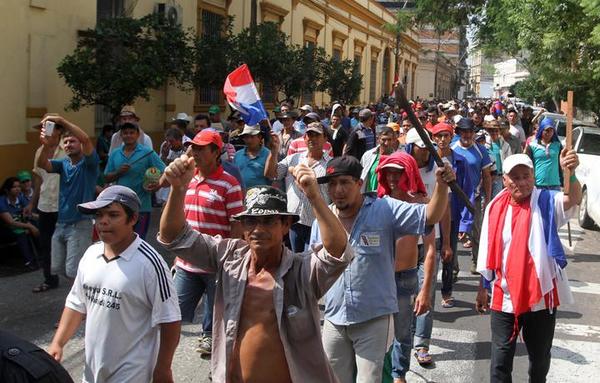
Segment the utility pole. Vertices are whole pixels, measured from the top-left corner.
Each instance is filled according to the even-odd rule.
[[[257,0],[251,0],[251,17],[250,24],[251,30],[255,30],[257,25]]]

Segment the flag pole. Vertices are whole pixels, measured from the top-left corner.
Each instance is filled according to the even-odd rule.
[[[433,145],[428,134],[423,127],[411,107],[406,97],[404,89],[400,82],[395,83],[395,101],[400,108],[404,109],[407,114],[409,119],[421,138],[430,154],[433,158],[438,167],[444,167],[444,163]],[[465,204],[465,205],[471,213],[475,214],[475,209],[469,198],[456,182],[455,180],[448,184],[453,193],[454,192]]]

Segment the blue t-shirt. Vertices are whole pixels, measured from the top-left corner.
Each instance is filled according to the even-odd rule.
[[[99,173],[99,157],[95,150],[88,156],[84,156],[77,164],[73,165],[69,157],[55,160],[50,160],[52,167],[52,173],[58,173],[60,176],[59,200],[58,223],[74,223],[86,218],[77,210],[77,205],[82,203],[91,201],[95,199],[95,189],[97,180]]]
[[[157,154],[150,148],[137,143],[134,151],[129,154],[129,158],[123,151],[124,145],[112,152],[109,157],[107,165],[105,169],[105,174],[115,172],[121,166],[127,164],[131,165],[130,169],[116,180],[116,184],[128,187],[138,194],[141,203],[140,212],[151,212],[152,208],[151,201],[151,193],[143,189],[144,175],[147,169],[151,167],[156,167],[163,173],[165,165]]]
[[[263,146],[257,156],[251,159],[246,152],[247,148],[244,148],[236,152],[234,158],[234,162],[240,171],[245,185],[247,189],[260,185],[271,185],[272,181],[263,175],[267,159],[270,151]]]
[[[9,213],[14,221],[24,222],[23,215],[22,217],[23,208],[27,206],[28,202],[25,197],[21,192],[16,199],[14,203],[10,202],[6,195],[0,195],[0,213]],[[19,234],[26,232],[25,229],[13,227],[11,229],[14,233]]]
[[[372,193],[368,193],[365,197],[348,239],[350,245],[355,254],[354,259],[326,294],[325,299],[325,318],[336,325],[345,325],[361,323],[377,317],[398,312],[398,305],[394,270],[395,248],[395,240],[403,235],[423,235],[433,227],[426,225],[426,205],[409,203],[388,197],[378,198]],[[315,245],[322,243],[318,222],[314,221],[312,228],[310,244]]]
[[[467,148],[463,147],[459,141],[451,145],[453,150],[461,155],[467,160],[469,177],[476,190],[478,190],[481,179],[482,169],[486,168],[492,165],[492,163],[487,150],[484,146],[476,143]]]

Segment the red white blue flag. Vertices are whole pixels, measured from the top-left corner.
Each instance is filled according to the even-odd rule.
[[[223,91],[231,107],[240,112],[244,122],[248,125],[257,125],[261,120],[269,118],[261,100],[247,64],[243,64],[228,75],[225,82]]]

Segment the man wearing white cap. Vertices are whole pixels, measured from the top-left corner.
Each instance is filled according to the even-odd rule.
[[[529,381],[534,382],[545,382],[550,365],[550,355],[556,319],[556,310],[560,303],[570,303],[572,298],[564,269],[567,263],[558,233],[559,228],[566,223],[581,200],[581,186],[574,174],[579,161],[575,151],[566,149],[561,152],[560,163],[563,170],[569,170],[572,174],[568,194],[552,190],[543,190],[536,188],[532,161],[526,154],[517,154],[507,157],[503,163],[503,179],[505,188],[490,203],[486,209],[482,226],[477,270],[482,276],[476,302],[476,309],[480,312],[491,311],[491,322],[492,344],[490,374],[490,382],[510,382],[517,337],[521,330],[529,356]],[[491,292],[491,302],[486,291],[487,285]]]
[[[135,109],[132,105],[127,105],[122,108],[118,118],[117,129],[120,129],[121,126],[126,123],[134,123],[139,125],[139,121],[140,119],[137,115]],[[115,149],[120,148],[123,143],[123,141],[119,130],[112,135],[109,151],[109,154],[113,152]],[[138,139],[138,143],[149,148],[153,148],[152,140],[148,135],[144,133],[140,127],[140,134]]]

